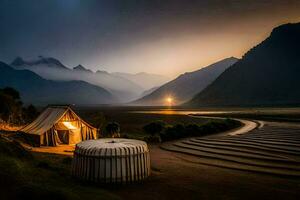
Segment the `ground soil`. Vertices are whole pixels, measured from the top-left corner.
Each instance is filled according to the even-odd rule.
[[[228,169],[192,163],[182,159],[189,157],[188,160],[192,160],[194,156],[182,155],[175,153],[166,151],[161,149],[157,146],[151,146],[151,153],[152,175],[148,180],[141,184],[137,184],[126,186],[112,190],[114,192],[119,195],[124,199],[300,199],[300,180],[289,179],[268,175]]]
[[[113,188],[109,187],[104,189],[117,195],[122,199],[145,199],[143,200],[152,199],[300,199],[300,181],[296,179],[290,179],[269,175],[229,169],[199,164],[191,162],[195,157],[162,150],[159,146],[155,145],[150,147],[151,155],[151,162],[152,174],[145,182],[130,185],[120,186]],[[66,153],[61,146],[60,148],[52,149],[52,153],[60,153],[71,156],[72,153],[68,147]],[[48,149],[42,149],[43,153]]]
[[[104,189],[118,196],[122,199],[145,199],[209,199],[300,199],[300,179],[286,178],[277,176],[224,168],[200,164],[192,161],[195,157],[163,150],[159,145],[150,145],[152,175],[147,180],[141,183],[113,187],[108,187]],[[47,152],[72,156],[72,151],[75,147],[65,146],[55,147],[33,148],[32,150],[36,152]]]

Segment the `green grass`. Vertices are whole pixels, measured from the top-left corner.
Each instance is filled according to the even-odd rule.
[[[0,138],[0,177],[1,181],[0,190],[0,199],[70,199],[74,200],[79,199],[118,199],[118,197],[111,193],[102,189],[97,186],[86,185],[74,179],[70,175],[70,171],[71,161],[68,157],[37,153],[33,154],[28,153],[20,146],[16,143],[8,141],[1,137]]]

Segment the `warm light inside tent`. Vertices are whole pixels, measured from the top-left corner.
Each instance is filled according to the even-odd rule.
[[[69,129],[77,129],[77,127],[73,126],[71,122],[68,122],[66,121],[61,123],[65,124],[63,125]]]

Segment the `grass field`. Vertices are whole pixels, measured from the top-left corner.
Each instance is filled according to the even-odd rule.
[[[155,114],[137,113],[133,113],[124,111],[120,111],[116,110],[116,111],[107,112],[105,111],[99,112],[91,111],[87,111],[79,112],[83,117],[85,119],[96,127],[100,127],[101,132],[106,130],[104,130],[106,123],[111,122],[119,122],[121,129],[121,135],[125,135],[132,138],[141,139],[146,135],[143,130],[143,126],[152,122],[159,121],[163,121],[167,124],[173,125],[180,124],[196,124],[201,125],[206,123],[212,120],[201,118],[195,118],[184,115],[173,115]]]
[[[92,186],[73,179],[70,174],[71,162],[71,158],[67,156],[43,153],[32,152],[30,153],[26,151],[17,143],[12,141],[8,141],[7,138],[0,135],[0,175],[1,181],[0,190],[0,199],[19,199],[23,198],[28,199],[112,199],[117,199],[120,197],[113,193],[111,189],[100,189],[99,186]],[[184,124],[182,125],[195,124],[200,126],[211,121],[223,121],[221,120],[212,120],[203,118],[196,118],[184,115],[177,114],[173,115],[137,113],[114,109],[108,110],[80,110],[79,113],[83,118],[95,126],[101,129],[109,122],[114,121],[119,123],[121,127],[121,133],[132,138],[143,139],[146,135],[143,130],[143,126],[155,121],[163,121],[169,125]]]
[[[146,136],[143,130],[143,126],[152,122],[158,121],[162,121],[169,125],[184,124],[184,125],[193,124],[202,125],[211,121],[223,121],[221,120],[214,120],[202,118],[195,118],[185,115],[175,114],[173,115],[159,114],[137,113],[124,110],[109,110],[111,111],[104,110],[100,111],[90,110],[80,110],[79,113],[86,120],[96,127],[100,127],[100,130],[104,131],[105,125],[109,122],[119,122],[121,129],[121,134],[128,136],[131,138],[142,139]]]
[[[274,195],[270,196],[281,198],[285,196],[289,199],[294,199],[289,197],[297,197],[295,186],[299,182],[288,179],[283,179],[275,177],[243,172],[196,164],[192,162],[186,162],[173,153],[162,150],[155,145],[150,145],[152,174],[149,179],[142,183],[112,188],[84,183],[72,178],[70,174],[71,158],[66,156],[34,152],[28,153],[20,146],[14,142],[0,138],[0,199],[95,199],[185,199],[207,199],[211,198],[216,199],[256,199],[261,193],[262,197],[267,197],[275,191]],[[157,120],[163,121],[171,125],[182,124],[195,124],[202,125],[208,123],[211,119],[199,118],[195,118],[177,113],[171,115],[148,113],[135,113],[134,110],[118,109],[91,109],[77,110],[79,115],[95,126],[99,126],[103,128],[108,121],[115,121],[119,123],[123,134],[127,134],[135,138],[143,138],[145,134],[142,129],[144,125]],[[274,190],[275,185],[281,185],[281,188]]]
[[[15,142],[8,141],[0,136],[0,199],[58,199],[119,199],[115,195],[96,186],[85,185],[71,178],[70,172],[71,158],[60,155],[55,155],[40,153],[31,153],[27,152]]]

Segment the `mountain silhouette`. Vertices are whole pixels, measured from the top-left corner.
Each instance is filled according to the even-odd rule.
[[[285,24],[273,29],[269,37],[258,45],[247,52],[242,59],[222,73],[216,80],[203,91],[197,95],[189,102],[184,105],[195,106],[243,106],[266,105],[296,105],[300,104],[300,92],[299,88],[300,82],[300,23],[294,24]]]
[[[81,65],[79,65],[75,67],[74,66],[73,70],[78,71],[84,72],[93,73],[93,71],[88,69],[87,69]]]
[[[233,64],[239,59],[232,57],[231,58],[227,58],[208,66],[196,71],[187,73],[181,75],[175,79],[167,83],[155,90],[151,93],[131,103],[131,104],[136,105],[165,105],[165,98],[171,96],[174,100],[174,104],[179,104],[191,99],[195,95],[201,91],[207,86],[211,83],[226,69]]]
[[[166,83],[169,79],[168,77],[162,75],[154,74],[143,72],[138,73],[134,74],[128,73],[114,72],[113,75],[119,76],[129,80],[137,84],[143,88],[144,89],[143,93],[155,87],[158,87]]]
[[[64,81],[79,80],[87,82],[91,84],[96,85],[105,89],[112,93],[115,96],[122,102],[126,102],[134,99],[140,96],[140,95],[144,90],[141,86],[127,79],[108,73],[95,73],[81,65],[79,65],[71,69],[62,64],[59,60],[51,57],[46,57],[40,56],[36,59],[31,61],[25,61],[19,57],[14,60],[11,64],[11,66],[18,70],[22,69],[26,69],[34,72],[45,79],[57,81]]]
[[[0,88],[7,87],[12,87],[16,89],[20,92],[22,99],[25,103],[33,103],[38,105],[55,104],[79,104],[83,105],[90,104],[109,104],[117,102],[116,98],[112,94],[106,90],[98,86],[93,85],[83,81],[57,81],[47,80],[43,78],[31,71],[27,70],[17,70],[2,62],[0,62]]]

